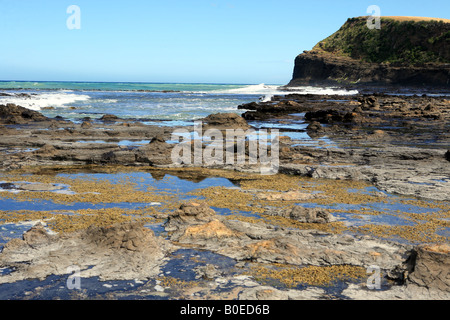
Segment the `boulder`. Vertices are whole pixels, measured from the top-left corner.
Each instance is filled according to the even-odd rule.
[[[44,121],[49,119],[40,113],[36,111],[32,110],[13,104],[8,104],[6,105],[0,105],[0,120],[8,124],[22,124],[30,122],[39,121]]]
[[[81,125],[81,128],[84,129],[88,129],[92,128],[92,122],[90,121],[83,121]]]
[[[367,110],[378,110],[380,109],[380,105],[377,97],[371,96],[363,96],[359,98],[358,97],[358,102],[362,103],[361,104],[361,108]]]
[[[336,122],[343,122],[344,120],[344,116],[341,111],[332,109],[326,109],[328,110],[324,110],[310,111],[305,113],[305,120],[307,121],[314,122],[318,122],[322,124],[330,124]]]
[[[386,131],[382,130],[374,130],[373,132],[363,137],[366,140],[377,141],[390,140],[390,136],[389,135]]]
[[[272,215],[277,215],[298,221],[302,223],[316,223],[320,224],[333,222],[336,221],[335,217],[328,212],[327,210],[318,208],[307,208],[300,206],[294,206],[293,208],[285,209],[274,213],[272,210]]]
[[[45,145],[39,149],[33,152],[37,157],[38,158],[52,158],[58,153],[57,149],[54,146],[47,144]]]
[[[121,164],[125,165],[130,164],[134,164],[136,161],[136,157],[134,153],[128,150],[117,150],[113,151],[110,151],[103,154],[102,154],[101,158],[101,162],[108,163],[117,164]]]
[[[154,239],[154,235],[152,231],[146,228],[144,228],[142,223],[129,222],[106,227],[102,227],[92,226],[87,229],[86,234],[86,240],[91,242],[97,246],[112,249],[125,249],[131,251],[144,251],[149,249],[149,247],[157,248]]]
[[[178,209],[170,215],[168,220],[165,226],[165,231],[175,231],[181,228],[183,228],[189,225],[195,225],[202,224],[210,222],[215,219],[216,213],[213,209],[209,208],[206,203],[196,203],[192,202],[190,203],[182,204],[179,209]]]
[[[412,259],[410,259],[410,269],[413,269],[408,275],[408,283],[417,285],[429,289],[442,291],[450,293],[450,246],[447,244],[436,244],[432,245],[421,245],[414,248],[412,255]]]
[[[242,129],[244,130],[252,128],[243,117],[235,113],[219,113],[215,114],[212,114],[202,119],[203,123],[203,130],[212,129],[217,129],[221,130],[232,129]]]
[[[43,224],[39,222],[39,223],[32,227],[31,229],[24,233],[23,238],[27,245],[34,248],[40,245],[44,245],[50,241],[55,237],[51,235],[45,230],[45,229]]]
[[[120,120],[120,118],[114,115],[110,114],[106,114],[102,116],[99,120],[105,122],[117,122],[115,121]]]
[[[217,220],[213,220],[209,222],[204,224],[190,226],[185,229],[183,234],[176,241],[190,243],[193,241],[195,243],[206,241],[218,240],[226,238],[233,238],[238,236],[238,234],[229,228],[223,223]]]
[[[324,129],[320,123],[321,122],[314,121],[312,122],[308,125],[307,130],[310,131],[314,132],[323,131]]]
[[[218,268],[218,267],[212,264],[207,264],[204,266],[199,266],[193,269],[196,273],[196,279],[200,279],[198,278],[209,280],[214,279],[222,275],[222,273]]]
[[[136,160],[137,162],[148,163],[151,165],[169,165],[173,163],[172,158],[172,149],[174,148],[174,144],[170,144],[166,142],[166,139],[159,135],[157,135],[151,139],[150,143],[146,145],[141,147],[135,152]]]

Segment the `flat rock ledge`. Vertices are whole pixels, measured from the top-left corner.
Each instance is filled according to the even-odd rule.
[[[186,203],[170,214],[165,226],[168,233],[168,240],[157,236],[141,222],[126,222],[104,227],[92,226],[86,229],[61,235],[48,232],[43,224],[38,223],[23,235],[23,239],[14,239],[7,243],[0,254],[0,267],[12,268],[13,272],[0,277],[0,283],[9,283],[29,279],[44,279],[51,275],[65,275],[73,272],[73,266],[80,270],[80,278],[97,277],[102,281],[115,280],[147,280],[160,274],[162,267],[170,260],[170,254],[180,248],[189,247],[207,250],[235,259],[237,263],[276,263],[294,266],[321,266],[348,265],[366,268],[377,266],[385,279],[394,280],[396,284],[387,289],[371,290],[364,283],[350,284],[340,293],[344,297],[357,300],[366,299],[392,300],[401,299],[450,299],[450,246],[445,243],[414,246],[382,240],[367,236],[357,236],[346,234],[335,234],[319,231],[277,227],[263,223],[238,221],[219,215],[204,203]],[[237,298],[244,300],[322,299],[327,293],[321,288],[311,287],[304,290],[281,290],[249,280],[253,285],[243,287]],[[304,223],[329,223],[334,219],[325,212],[307,211],[309,210],[284,210],[275,214]],[[199,278],[217,282],[222,273],[211,264],[195,269]]]
[[[381,241],[365,236],[359,237],[341,234],[334,234],[313,230],[303,230],[275,227],[270,225],[226,219],[226,217],[214,214],[212,209],[205,214],[205,205],[189,205],[184,205],[170,217],[166,226],[171,231],[169,239],[177,243],[194,245],[230,257],[239,261],[249,261],[267,263],[282,263],[296,265],[312,265],[321,266],[345,264],[360,266],[369,266],[375,264],[384,269],[392,269],[403,263],[412,247],[392,242]],[[293,212],[298,221],[309,221],[313,220],[317,223],[323,223],[333,220],[329,215],[325,215],[321,212],[306,212]]]
[[[310,265],[320,266],[343,265],[351,265],[365,267],[378,266],[389,280],[395,280],[397,284],[386,290],[369,290],[366,285],[349,285],[342,295],[354,299],[446,299],[450,297],[450,279],[449,275],[450,248],[447,244],[435,245],[421,245],[416,247],[388,241],[383,241],[367,236],[354,236],[346,234],[332,234],[315,230],[300,230],[274,227],[269,225],[232,220],[214,214],[214,211],[203,204],[184,204],[170,216],[166,226],[170,231],[170,239],[175,243],[194,246],[221,254],[242,262],[277,263],[301,266]],[[313,288],[306,290],[279,290],[271,287],[255,286],[241,292],[239,299],[247,300],[270,299],[310,299],[319,298],[323,293],[322,289]],[[302,210],[281,211],[276,214],[300,221],[318,223],[330,223],[334,218],[325,212]]]
[[[0,278],[0,283],[8,283],[28,279],[38,279],[42,280],[51,275],[62,275],[70,273],[71,268],[75,267],[80,270],[80,277],[99,277],[100,281],[115,280],[131,280],[135,279],[144,280],[156,275],[160,272],[159,268],[164,262],[165,254],[171,251],[172,245],[160,238],[155,236],[152,231],[144,227],[142,223],[136,222],[128,222],[107,227],[98,227],[92,226],[85,230],[63,235],[56,235],[48,233],[42,224],[38,223],[23,235],[23,239],[14,239],[6,244],[0,256],[0,266],[13,268],[14,272]]]

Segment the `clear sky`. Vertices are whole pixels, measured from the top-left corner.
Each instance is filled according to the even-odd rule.
[[[71,81],[166,82],[272,84],[286,84],[291,79],[295,57],[305,50],[309,50],[318,42],[334,32],[350,17],[367,15],[367,8],[371,5],[378,5],[383,16],[416,16],[450,18],[450,0],[410,0],[406,1],[362,0],[321,0],[317,1],[287,0],[125,0],[0,0],[0,80]],[[77,5],[80,9],[80,29],[69,30],[66,23],[71,14],[66,13],[69,5]]]

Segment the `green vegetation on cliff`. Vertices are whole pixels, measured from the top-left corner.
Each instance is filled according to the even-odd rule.
[[[450,63],[450,24],[448,20],[428,19],[406,19],[399,17],[384,17],[381,21],[381,29],[368,29],[367,24],[367,17],[350,18],[338,31],[315,46],[313,52],[327,52],[335,55],[342,56],[373,63],[386,63],[394,65],[414,65]]]

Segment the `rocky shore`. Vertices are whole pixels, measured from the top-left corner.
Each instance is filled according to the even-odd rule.
[[[448,299],[450,295],[449,275],[450,249],[448,243],[450,187],[450,101],[448,97],[428,96],[399,96],[382,94],[348,96],[289,95],[273,97],[271,101],[241,105],[242,114],[220,114],[201,119],[207,128],[229,129],[280,128],[279,173],[271,178],[258,175],[258,165],[242,164],[221,164],[198,166],[172,163],[171,154],[177,142],[172,140],[172,134],[177,128],[145,125],[136,120],[107,115],[77,123],[59,118],[51,118],[15,105],[0,106],[0,198],[31,202],[35,193],[56,203],[72,203],[71,194],[55,194],[68,182],[75,198],[87,203],[130,202],[162,203],[162,208],[143,214],[98,213],[80,214],[80,218],[67,219],[67,214],[33,213],[24,219],[20,212],[2,212],[3,221],[32,221],[32,227],[21,236],[8,241],[0,254],[0,267],[14,270],[0,276],[0,283],[9,284],[34,279],[44,281],[49,277],[66,275],[69,267],[77,265],[83,278],[97,277],[101,281],[119,280],[140,282],[139,297],[201,299],[326,299],[331,297],[323,283],[341,283],[341,290],[331,298],[346,299]],[[191,179],[216,176],[238,183],[236,188],[213,187],[201,189],[194,200],[182,200],[183,192],[177,192],[169,201],[164,194],[137,192],[135,199],[128,187],[77,182],[87,195],[81,196],[75,181],[62,181],[41,172],[109,171],[116,167],[133,172],[152,170],[153,174],[173,174]],[[438,213],[402,212],[414,221],[413,230],[424,230],[424,241],[402,241],[387,239],[375,232],[377,224],[372,225],[374,233],[364,233],[365,229],[343,224],[339,205],[363,206],[373,202],[388,204],[387,195],[394,195],[424,208],[436,208]],[[179,260],[180,250],[198,250],[198,260],[205,254],[216,257],[191,267],[195,277],[188,282],[166,276],[167,267]],[[383,290],[368,289],[367,268],[375,266],[382,271]],[[163,232],[156,233],[144,226],[151,219],[159,219]],[[368,208],[347,209],[357,215],[364,215]],[[393,234],[404,227],[392,225],[387,230]],[[308,145],[301,139],[305,136],[318,144]],[[375,187],[378,191],[367,196],[365,189]],[[218,209],[232,211],[228,215],[220,214]]]

